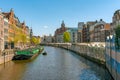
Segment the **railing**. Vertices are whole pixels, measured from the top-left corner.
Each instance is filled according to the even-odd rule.
[[[14,54],[14,50],[12,49],[7,49],[3,51],[2,52],[2,57],[4,53],[6,55]]]
[[[12,60],[12,59],[14,55],[14,50],[12,49],[7,49],[1,52],[0,53],[0,64],[4,63],[4,65],[6,61],[7,62],[11,60]]]

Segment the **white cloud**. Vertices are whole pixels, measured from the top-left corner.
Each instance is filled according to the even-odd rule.
[[[46,29],[49,27],[47,26],[42,27]]]

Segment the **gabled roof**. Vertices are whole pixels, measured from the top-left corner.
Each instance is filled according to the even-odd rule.
[[[90,27],[90,31],[94,30],[94,27],[98,25],[103,24],[103,25],[106,24],[104,21],[100,20],[100,21],[91,26]]]
[[[10,12],[7,13],[3,12],[2,15],[3,13],[4,17],[9,19]]]
[[[120,14],[120,9],[119,9],[115,11],[114,15],[118,13]]]

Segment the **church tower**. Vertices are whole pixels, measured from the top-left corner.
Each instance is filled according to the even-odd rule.
[[[65,27],[65,24],[63,20],[61,26],[61,27]]]
[[[33,34],[32,28],[31,26],[30,33],[30,38],[32,38]]]

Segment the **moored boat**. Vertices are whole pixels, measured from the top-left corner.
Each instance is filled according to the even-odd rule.
[[[42,52],[44,48],[42,47],[34,47],[36,48],[31,48],[24,50],[20,50],[16,51],[14,56],[12,60],[27,60],[32,58],[36,55],[41,53]]]
[[[47,52],[44,52],[41,54],[46,55],[47,55]]]

